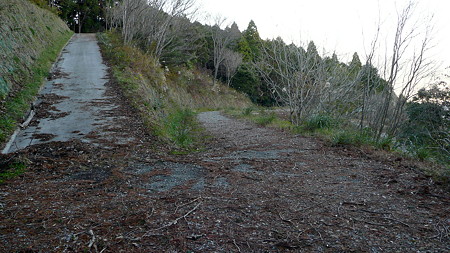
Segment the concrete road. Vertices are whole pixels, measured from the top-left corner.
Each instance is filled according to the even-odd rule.
[[[72,38],[53,67],[51,76],[40,93],[36,106],[36,115],[30,125],[26,128],[21,130],[10,146],[8,152],[19,150],[31,145],[53,141],[67,141],[78,138],[84,142],[97,143],[101,145],[108,141],[123,142],[131,141],[125,136],[118,137],[115,133],[108,130],[112,126],[116,126],[118,121],[123,120],[111,113],[118,107],[111,96],[107,96],[107,89],[105,85],[108,81],[107,73],[107,67],[103,62],[95,34],[76,34]]]

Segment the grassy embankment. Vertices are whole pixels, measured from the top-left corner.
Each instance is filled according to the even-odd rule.
[[[26,113],[29,109],[31,103],[48,75],[49,69],[61,50],[72,34],[64,22],[51,12],[40,8],[30,2],[22,0],[2,0],[0,3],[0,16],[1,20],[0,33],[0,125],[0,146],[5,143],[17,126],[23,119]]]
[[[140,113],[145,123],[152,133],[171,144],[179,151],[194,150],[199,147],[199,127],[195,118],[195,113],[204,110],[215,110],[229,107],[242,108],[248,107],[251,103],[247,97],[224,85],[213,86],[211,76],[194,68],[178,67],[165,68],[160,65],[157,59],[137,48],[123,44],[120,36],[115,32],[99,34],[98,38],[104,56],[111,66],[113,77],[117,80],[125,95],[131,103]]]
[[[0,119],[0,148],[4,145],[17,126],[22,122],[34,99],[48,74],[52,64],[72,34],[64,22],[52,13],[24,0],[1,0],[0,5]],[[0,161],[0,183],[23,173],[26,168],[26,162],[17,157],[12,160]]]

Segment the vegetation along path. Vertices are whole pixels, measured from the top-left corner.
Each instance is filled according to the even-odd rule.
[[[446,252],[450,249],[449,238],[449,199],[446,193],[404,160],[381,157],[345,147],[331,147],[318,140],[259,126],[226,116],[216,111],[199,113],[198,119],[205,129],[206,140],[205,148],[200,151],[183,155],[170,154],[167,148],[145,132],[144,126],[115,83],[107,80],[107,67],[99,68],[102,75],[91,79],[84,71],[78,72],[82,77],[69,81],[77,70],[66,69],[65,60],[61,60],[50,85],[55,93],[43,92],[41,96],[42,101],[36,109],[36,122],[30,124],[37,130],[45,128],[42,122],[66,118],[78,107],[85,108],[87,112],[96,106],[90,117],[75,119],[69,123],[69,127],[95,121],[89,130],[71,130],[89,137],[59,139],[53,135],[47,140],[2,156],[2,163],[16,166],[27,164],[27,172],[0,185],[0,251],[7,252],[290,252]],[[84,102],[74,98],[81,90],[69,94],[63,91],[66,83],[75,89],[79,82],[90,83],[95,79],[106,85],[92,89]],[[79,36],[67,47],[65,54],[75,48],[76,43],[89,47],[96,44],[92,35]],[[64,105],[68,100],[75,100],[74,106]],[[106,94],[99,97],[90,97],[98,93]],[[62,128],[66,123],[56,125]]]
[[[103,62],[95,34],[75,34],[65,48],[57,62],[54,66],[52,72],[40,94],[35,106],[37,114],[32,120],[30,125],[20,132],[9,148],[10,152],[35,144],[53,141],[66,141],[70,139],[80,139],[86,142],[104,143],[109,141],[118,142],[127,142],[132,140],[114,130],[120,127],[121,120],[113,112],[118,108],[112,93],[108,94],[107,90],[108,76],[107,66]]]

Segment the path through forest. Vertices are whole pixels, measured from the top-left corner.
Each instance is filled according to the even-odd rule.
[[[39,143],[0,157],[8,163],[23,162],[28,164],[26,172],[0,186],[0,252],[245,252],[448,252],[450,248],[449,228],[450,198],[434,181],[414,169],[414,164],[391,155],[381,156],[350,147],[332,147],[319,140],[259,126],[215,112],[202,112],[197,117],[205,129],[205,142],[202,151],[181,155],[172,155],[167,147],[146,132],[143,124],[113,81],[106,80],[103,103],[114,103],[114,109],[97,111],[96,117],[110,117],[118,127],[112,129],[130,141],[122,142],[98,138],[88,142],[79,138]],[[42,120],[48,107],[38,107],[36,121]],[[114,137],[114,132],[98,130],[100,136],[108,135]]]

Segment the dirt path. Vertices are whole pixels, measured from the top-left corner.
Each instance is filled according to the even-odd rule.
[[[255,125],[226,117],[218,112],[204,112],[198,116],[210,136],[203,151],[186,155],[171,155],[150,136],[144,135],[143,127],[114,84],[110,83],[105,90],[118,107],[111,112],[126,123],[117,131],[133,138],[133,142],[119,144],[109,141],[102,145],[77,139],[60,142],[40,143],[1,157],[5,161],[25,161],[30,165],[26,173],[0,186],[0,252],[446,252],[450,251],[449,230],[449,196],[429,179],[419,174],[401,160],[384,161],[354,150],[328,147],[319,141]]]
[[[266,243],[287,249],[302,249],[306,251],[325,251],[404,252],[444,252],[449,250],[449,195],[437,196],[430,193],[431,181],[419,175],[411,168],[394,167],[363,158],[353,152],[325,147],[313,140],[264,128],[257,128],[253,125],[224,117],[217,112],[208,112],[200,115],[199,119],[211,133],[216,136],[216,149],[207,154],[210,160],[220,163],[232,183],[233,195],[237,197],[236,205],[241,208],[233,208],[234,212],[227,212],[224,216],[238,220],[245,214],[247,223],[241,227],[253,231],[252,236],[235,230],[245,251],[261,247]],[[259,238],[259,244],[249,238]]]
[[[37,114],[29,126],[21,131],[9,149],[10,153],[28,146],[53,141],[67,141],[73,139],[78,139],[84,142],[90,142],[105,146],[110,142],[116,144],[123,144],[135,140],[115,129],[121,128],[121,116],[117,115],[118,104],[114,99],[114,94],[108,94],[107,90],[108,76],[107,66],[103,62],[95,34],[75,34],[64,49],[58,61],[54,66],[51,75],[40,93],[35,107]]]

